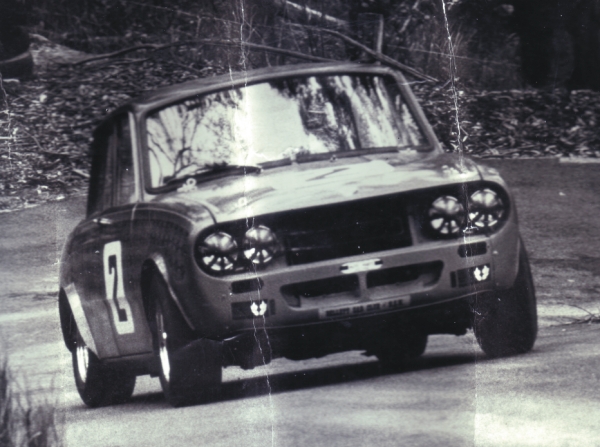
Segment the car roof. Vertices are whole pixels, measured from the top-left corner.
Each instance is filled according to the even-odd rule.
[[[238,72],[195,80],[156,89],[143,94],[123,104],[106,117],[103,122],[110,120],[114,116],[126,110],[132,110],[137,113],[142,113],[180,101],[195,95],[232,87],[241,84],[247,84],[288,77],[334,73],[377,73],[384,74],[399,73],[381,65],[361,64],[345,62],[321,63],[299,64],[264,68]]]

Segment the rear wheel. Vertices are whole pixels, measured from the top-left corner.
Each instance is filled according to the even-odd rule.
[[[420,356],[424,353],[427,345],[428,335],[419,333],[411,333],[387,339],[385,343],[383,343],[376,349],[375,354],[384,368],[389,369],[395,369],[403,367],[407,362]]]
[[[149,324],[153,333],[153,342],[155,358],[159,366],[159,376],[162,388],[167,401],[173,406],[191,405],[207,401],[216,398],[220,391],[222,372],[222,356],[220,343],[206,339],[198,339],[183,318],[179,310],[170,298],[163,280],[155,275],[152,279],[149,289],[150,300]]]
[[[126,371],[111,369],[102,364],[98,358],[86,345],[77,329],[76,330],[74,348],[72,351],[72,360],[75,380],[78,392],[81,398],[85,404],[91,407],[96,407],[122,403],[130,399],[133,393],[137,376]]]
[[[524,353],[532,349],[536,339],[538,326],[537,319],[536,297],[528,259],[525,249],[521,243],[521,251],[519,257],[519,268],[516,280],[512,288],[504,291],[494,292],[479,296],[475,305],[474,326],[475,335],[482,350],[490,357],[499,357]]]

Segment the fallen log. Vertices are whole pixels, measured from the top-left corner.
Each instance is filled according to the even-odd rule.
[[[93,56],[74,62],[65,63],[61,65],[77,66],[104,59],[112,58],[124,55],[133,52],[143,50],[148,50],[157,51],[169,48],[181,46],[205,45],[239,46],[261,51],[270,52],[315,62],[333,62],[338,60],[329,58],[325,58],[285,49],[244,41],[205,39],[199,39],[197,40],[176,42],[162,45],[154,44],[148,44],[138,45],[113,52]],[[432,82],[439,82],[435,78],[428,76],[413,68],[399,62],[381,53],[375,51],[361,44],[355,40],[336,31],[315,27],[315,29],[337,36],[351,45],[353,45],[371,55],[377,60],[391,67],[396,68],[409,74],[416,78]]]
[[[80,65],[95,61],[117,57],[133,52],[143,50],[148,50],[157,51],[169,48],[181,46],[188,46],[201,44],[206,45],[238,46],[285,55],[293,57],[318,62],[330,62],[335,60],[320,57],[298,52],[245,41],[222,40],[208,39],[197,39],[199,40],[176,42],[162,45],[154,44],[147,44],[139,45],[112,52],[89,57],[75,62],[66,63],[61,65],[68,65],[73,66]]]

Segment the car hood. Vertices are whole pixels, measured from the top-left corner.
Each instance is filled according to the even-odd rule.
[[[325,205],[456,183],[468,182],[482,179],[477,166],[472,160],[452,154],[442,154],[411,163],[402,163],[393,157],[381,158],[358,157],[294,165],[263,170],[260,174],[250,173],[245,176],[230,176],[206,182],[199,182],[191,191],[181,187],[178,191],[158,196],[154,202],[174,205],[189,216],[197,215],[201,208],[210,210],[216,223],[289,210]]]

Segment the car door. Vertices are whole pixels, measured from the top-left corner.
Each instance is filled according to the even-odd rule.
[[[139,290],[139,274],[135,266],[136,253],[131,252],[131,234],[133,210],[139,196],[138,175],[129,114],[125,113],[117,116],[97,132],[96,139],[100,142],[96,145],[88,207],[88,218],[80,227],[77,236],[79,267],[84,273],[77,284],[95,342],[101,358],[138,354],[151,351],[150,335],[146,323]]]

